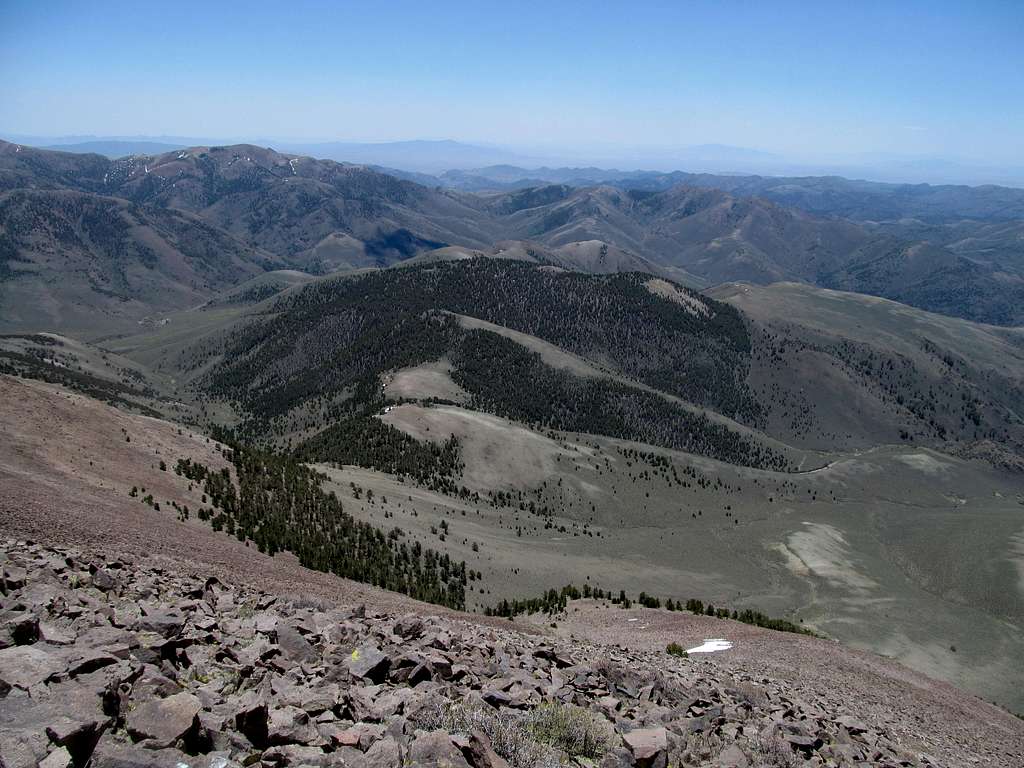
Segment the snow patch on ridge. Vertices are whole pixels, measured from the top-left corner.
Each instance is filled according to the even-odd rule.
[[[700,653],[709,653],[722,651],[732,649],[732,642],[724,639],[706,639],[702,645],[687,650],[687,654]]]

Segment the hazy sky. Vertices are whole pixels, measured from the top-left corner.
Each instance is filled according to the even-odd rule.
[[[0,130],[10,134],[170,135],[360,140],[444,138],[525,146],[672,146],[718,142],[796,155],[869,152],[932,154],[1020,164],[1024,154],[1024,0],[1004,2],[737,1],[695,2],[472,2],[248,3],[53,2],[0,0]]]

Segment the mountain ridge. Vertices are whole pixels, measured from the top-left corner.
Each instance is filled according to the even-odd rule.
[[[711,187],[673,186],[663,191],[627,189],[611,185],[580,187],[558,184],[480,195],[425,186],[365,167],[284,154],[250,145],[190,148],[157,155],[108,160],[96,155],[75,155],[2,144],[0,148],[0,190],[34,189],[38,195],[71,188],[79,193],[124,199],[144,209],[181,210],[226,233],[224,241],[242,244],[232,249],[269,253],[269,269],[290,268],[313,274],[387,266],[447,247],[490,253],[503,241],[530,241],[555,251],[554,261],[574,269],[605,271],[641,268],[698,286],[740,280],[764,283],[794,280],[895,298],[922,308],[1010,326],[1024,324],[1024,254],[1015,245],[1016,223],[980,222],[938,232],[931,224],[916,228],[905,221],[883,225],[815,215],[757,197],[738,196]],[[6,239],[7,260],[29,246]],[[253,276],[240,271],[236,283]],[[253,260],[242,253],[233,259]]]

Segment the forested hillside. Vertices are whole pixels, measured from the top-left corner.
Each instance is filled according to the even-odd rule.
[[[303,445],[304,456],[358,464],[360,459],[441,487],[457,461],[416,447],[371,417],[385,406],[379,378],[389,372],[444,358],[452,361],[454,380],[472,395],[477,408],[549,428],[605,434],[691,451],[741,464],[785,468],[786,461],[738,430],[651,390],[754,424],[761,411],[746,384],[751,339],[738,311],[663,280],[655,285],[644,274],[586,275],[504,260],[473,259],[322,281],[282,296],[263,315],[238,328],[217,347],[197,345],[178,361],[184,369],[216,363],[196,384],[204,393],[232,404],[241,417],[240,434],[259,436],[272,432],[287,442],[329,428]],[[515,343],[488,331],[466,329],[454,315],[469,316],[549,342],[608,371],[608,376],[584,376],[557,370]],[[627,385],[628,379],[644,384],[647,389]]]

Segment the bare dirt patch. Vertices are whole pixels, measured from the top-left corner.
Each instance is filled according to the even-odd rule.
[[[668,281],[658,278],[646,281],[644,285],[651,293],[674,302],[692,315],[706,317],[711,313],[705,303],[681,290]]]
[[[469,394],[451,378],[451,364],[443,359],[400,370],[391,375],[385,382],[384,391],[386,396],[396,399],[426,399],[435,398],[457,402],[468,402]]]

